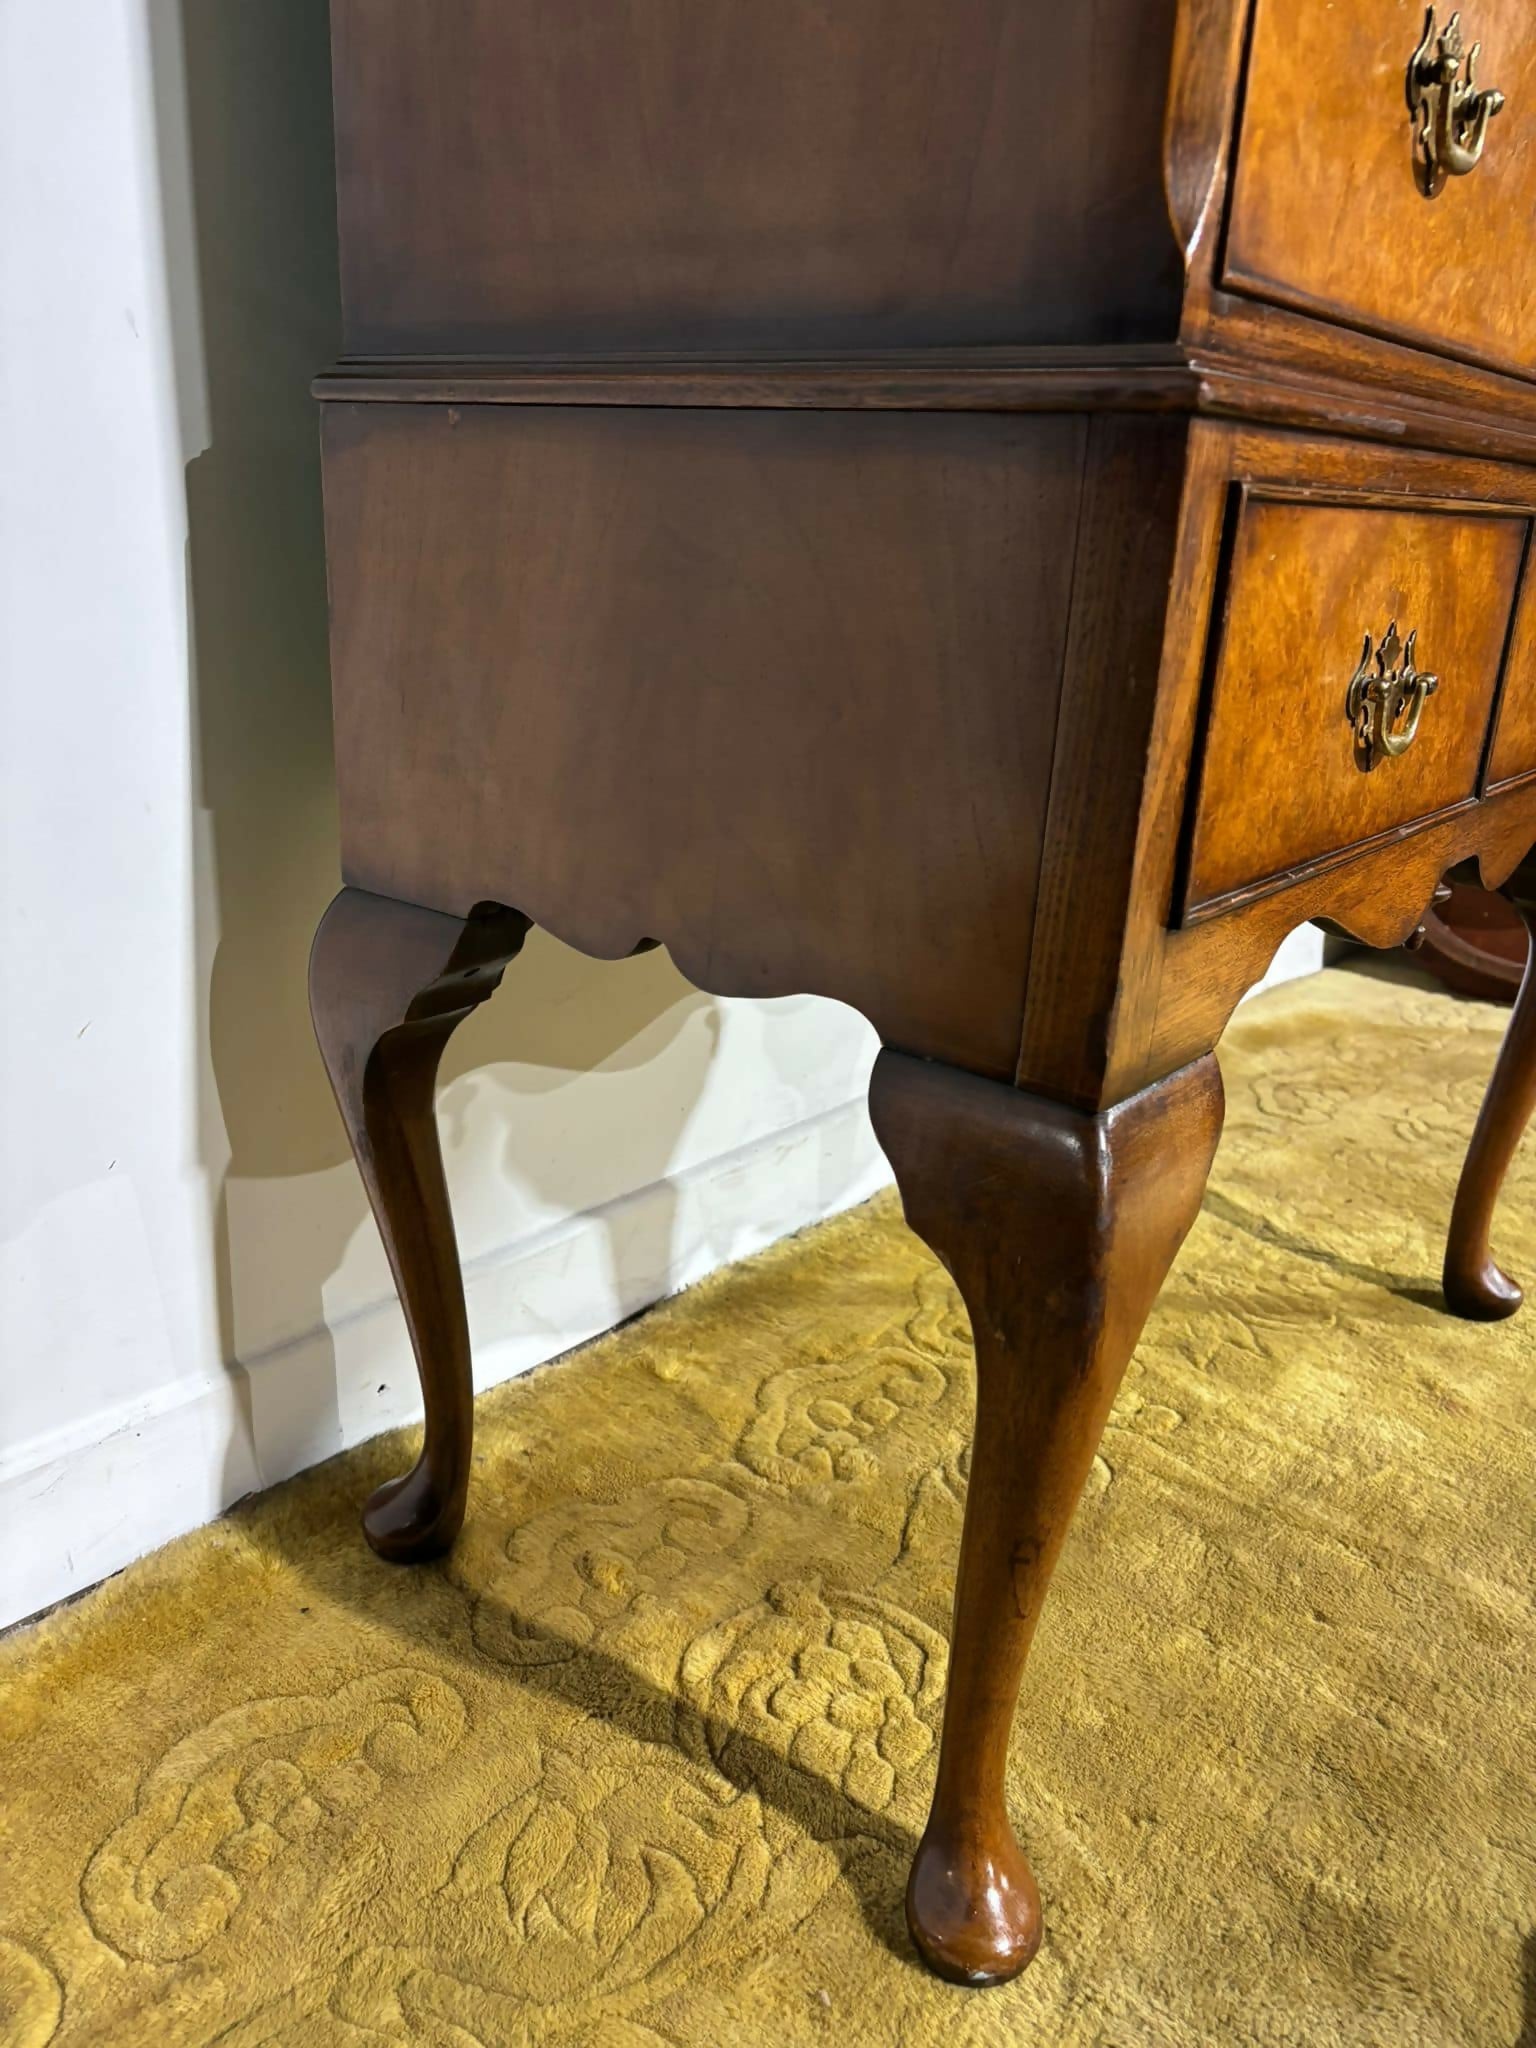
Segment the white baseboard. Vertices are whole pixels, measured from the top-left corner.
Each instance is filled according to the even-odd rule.
[[[19,1620],[95,1583],[143,1554],[214,1517],[231,1503],[421,1413],[415,1369],[394,1295],[229,1370],[175,1381],[145,1400],[94,1411],[63,1429],[32,1437],[0,1454],[0,1525],[16,1533],[0,1550],[0,1627]],[[891,1179],[862,1096],[467,1263],[464,1275],[479,1390],[568,1351],[717,1268],[872,1195]]]
[[[210,1519],[256,1484],[237,1374],[220,1371],[216,1376],[176,1380],[144,1400],[95,1410],[64,1427],[23,1440],[0,1455],[0,1527],[9,1532],[0,1560],[0,1625],[9,1625],[101,1580],[135,1558]]]
[[[177,1380],[144,1400],[98,1409],[65,1428],[22,1441],[0,1455],[0,1525],[17,1533],[0,1550],[0,1627],[25,1617],[102,1579],[148,1551],[213,1518],[232,1502],[421,1414],[415,1369],[394,1295],[226,1371]],[[568,1351],[683,1287],[803,1226],[868,1198],[891,1178],[859,1098],[475,1259],[464,1268],[477,1388],[484,1389]],[[1308,927],[1286,940],[1261,987],[1313,971],[1321,964],[1321,934]]]

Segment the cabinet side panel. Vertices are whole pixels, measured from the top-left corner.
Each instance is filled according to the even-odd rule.
[[[354,354],[610,354],[635,348],[748,350],[1168,339],[1176,333],[1183,269],[1162,189],[1162,127],[1177,0],[1123,0],[1065,9],[1039,0],[773,0],[332,0],[347,348]]]
[[[1038,882],[1087,430],[1078,418],[331,404],[325,408],[326,491],[344,868],[351,884],[456,913],[488,898],[512,904],[586,952],[610,957],[657,938],[696,984],[721,994],[831,994],[869,1015],[888,1043],[1011,1077]]]

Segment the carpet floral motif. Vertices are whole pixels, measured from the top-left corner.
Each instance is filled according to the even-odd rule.
[[[774,1584],[763,1601],[695,1639],[682,1662],[682,1698],[690,1712],[680,1718],[680,1733],[691,1752],[704,1754],[733,1783],[752,1785],[780,1759],[806,1775],[800,1803],[825,1793],[874,1815],[892,1814],[920,1830],[926,1785],[917,1773],[933,1746],[932,1730],[940,1712],[947,1652],[943,1638],[909,1614],[870,1596],[827,1589],[813,1578]]]
[[[972,1359],[968,1327],[953,1288],[936,1266],[918,1276],[912,1312],[903,1319],[897,1338],[851,1358],[814,1356],[772,1374],[759,1389],[755,1413],[738,1441],[737,1455],[752,1472],[782,1488],[813,1486],[825,1491],[871,1485],[879,1475],[886,1438],[909,1429],[922,1412],[955,1401],[963,1406]]]
[[[464,1732],[464,1708],[458,1693],[433,1674],[400,1670],[359,1678],[325,1699],[307,1697],[262,1699],[223,1714],[176,1745],[142,1783],[134,1811],[107,1838],[85,1866],[80,1901],[96,1935],[128,1961],[175,1962],[196,1955],[230,1922],[249,1883],[265,1875],[292,1847],[377,1802],[388,1778],[411,1778],[448,1756]]]
[[[0,2033],[5,2048],[721,2048],[1015,2048],[1209,2048],[1491,2048],[1536,2039],[1536,1638],[1530,1560],[1536,1551],[1534,1315],[1482,1330],[1446,1318],[1434,1282],[1450,1191],[1503,1019],[1489,1009],[1332,973],[1254,1004],[1228,1033],[1228,1126],[1204,1213],[1155,1310],[1104,1437],[1034,1650],[1012,1756],[1011,1802],[1047,1898],[1046,1947],[1019,1984],[978,1997],[939,1983],[914,1964],[901,1927],[901,1886],[931,1790],[945,1678],[947,1615],[968,1472],[971,1348],[955,1291],[885,1198],[700,1286],[582,1354],[482,1399],[470,1526],[451,1560],[403,1572],[372,1559],[355,1526],[359,1501],[410,1453],[401,1439],[365,1446],[182,1541],[0,1648]],[[1516,1270],[1536,1238],[1536,1162],[1518,1163],[1499,1230]]]

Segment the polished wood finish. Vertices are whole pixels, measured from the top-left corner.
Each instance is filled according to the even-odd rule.
[[[313,382],[317,398],[362,403],[715,407],[918,411],[1195,413],[1389,441],[1394,445],[1497,458],[1536,460],[1536,385],[1503,386],[1495,399],[1478,376],[1447,363],[1395,385],[1361,382],[1361,372],[1385,373],[1385,363],[1351,364],[1349,376],[1322,356],[1303,373],[1188,339],[1177,343],[1055,348],[928,349],[778,358],[651,354],[619,359],[350,359],[333,366]]]
[[[1042,340],[1104,342],[1176,333],[1182,265],[1158,176],[1176,0],[1139,0],[1109,27],[1092,8],[1042,9],[1037,0],[854,0],[700,5],[694,0],[332,0],[346,338],[351,353],[596,354],[663,348],[775,350]]]
[[[1528,571],[1524,579],[1506,667],[1507,678],[1490,751],[1486,782],[1488,789],[1500,789],[1536,777],[1536,575]]]
[[[1446,886],[1445,901],[1426,917],[1421,941],[1415,949],[1416,963],[1448,989],[1475,999],[1510,1004],[1520,988],[1529,954],[1529,934],[1519,913],[1500,892],[1488,891],[1472,881],[1458,881]]]
[[[1482,163],[1428,201],[1416,177],[1413,132],[1405,92],[1407,67],[1424,33],[1425,7],[1409,0],[1256,0],[1225,263],[1226,283],[1356,326],[1527,375],[1536,374],[1536,252],[1529,229],[1536,212],[1536,41],[1532,40],[1529,0],[1467,0],[1462,10],[1466,40],[1483,42],[1478,84],[1500,87],[1509,102],[1489,130]],[[1436,10],[1443,29],[1452,10],[1441,3]]]
[[[1179,344],[1123,344],[1100,347],[995,347],[814,353],[781,357],[649,353],[635,357],[576,359],[520,357],[503,362],[449,359],[346,360],[316,378],[313,389],[320,399],[383,403],[707,407],[787,409],[997,412],[1188,411],[1202,407],[1202,386],[1225,375],[1224,365],[1198,362]]]
[[[1454,1312],[1473,1320],[1499,1320],[1516,1312],[1523,1299],[1522,1289],[1492,1257],[1491,1236],[1498,1196],[1522,1136],[1536,1108],[1536,946],[1528,945],[1525,968],[1496,1067],[1479,1115],[1456,1194],[1444,1262],[1443,1283],[1447,1302]],[[1526,870],[1518,908],[1528,936],[1536,933],[1536,871]]]
[[[1429,454],[1200,422],[1192,429],[1170,601],[1163,635],[1157,711],[1140,774],[1136,857],[1122,920],[1078,932],[1071,943],[1114,962],[1104,1061],[1086,1073],[1078,1046],[1068,1056],[1037,1043],[1023,1080],[1089,1107],[1104,1106],[1197,1057],[1214,1044],[1241,995],[1261,976],[1285,935],[1307,920],[1325,918],[1372,947],[1399,946],[1420,923],[1442,874],[1473,858],[1486,885],[1502,884],[1536,840],[1536,785],[1528,782],[1353,848],[1227,901],[1218,916],[1181,922],[1182,880],[1199,792],[1202,723],[1219,637],[1223,550],[1235,490],[1266,496],[1301,485],[1322,500],[1370,497],[1389,505],[1466,503],[1529,520],[1536,507],[1536,479],[1528,468],[1450,460]],[[1272,792],[1277,814],[1298,799],[1295,778],[1285,774]],[[1068,1044],[1068,1019],[1056,1019],[1056,1046]],[[1031,985],[1044,966],[1037,951],[1030,968]]]
[[[520,950],[530,922],[517,913],[492,905],[463,920],[347,888],[334,899],[317,930],[310,962],[310,997],[317,1038],[398,1289],[420,1374],[426,1419],[423,1449],[413,1470],[377,1490],[364,1509],[364,1528],[371,1546],[384,1558],[410,1563],[437,1555],[450,1547],[463,1522],[470,1469],[473,1389],[465,1303],[433,1104],[434,1083],[441,1051],[456,1026],[498,987],[504,967]]]
[[[1175,601],[1199,594],[1179,588],[1175,572],[1186,435],[1164,426],[1112,418],[1093,420],[1077,549],[1072,623],[1057,733],[1045,851],[1037,898],[1015,1077],[1017,1084],[1092,1104],[1099,1102],[1124,967],[1120,936],[1135,872],[1160,702],[1159,677],[1171,579]]]
[[[482,896],[513,903],[582,951],[613,958],[660,939],[689,978],[718,993],[763,996],[810,990],[852,1003],[893,1043],[1005,1077],[1013,1071],[1057,720],[1087,433],[1082,420],[714,411],[398,407],[328,409],[326,486],[345,878],[354,885],[461,914]]]
[[[1462,781],[1426,823],[1381,801],[1416,772],[1414,753],[1363,776],[1351,763],[1342,706],[1357,622],[1324,621],[1346,667],[1311,700],[1345,753],[1333,847],[1225,899],[1218,935],[1200,947],[1166,923],[1203,778],[1189,773],[1221,624],[1213,602],[1234,492],[1372,537],[1349,552],[1361,612],[1423,591],[1448,645],[1466,648],[1482,722],[1502,671],[1502,639],[1536,494],[1529,470],[1211,424],[711,411],[338,406],[327,409],[327,490],[345,871],[350,883],[459,914],[480,898],[514,902],[581,949],[612,958],[659,938],[697,983],[726,994],[830,993],[870,1014],[886,1041],[1098,1108],[1206,1050],[1288,929],[1324,915],[1373,944],[1396,944],[1415,926],[1446,866],[1507,845],[1506,874],[1536,834],[1536,788],[1521,784],[1476,807],[1463,772],[1484,738],[1450,722],[1467,701],[1452,669],[1416,746],[1434,762],[1437,728],[1460,733]],[[1280,762],[1254,814],[1278,839],[1312,791]],[[1373,843],[1396,847],[1391,889],[1357,860]],[[849,641],[842,613],[875,588],[866,633]],[[744,703],[714,681],[734,663],[751,684]],[[1469,535],[1463,562],[1420,538]],[[1213,964],[1164,976],[1165,959],[1186,953]],[[1281,895],[1273,916],[1247,916],[1251,895]],[[1300,553],[1326,585],[1327,550]],[[1284,636],[1272,661],[1295,673]]]
[[[1076,10],[1039,0],[850,0],[836,9],[727,0],[333,0],[348,356],[321,378],[345,890],[316,947],[317,1022],[417,1341],[429,1416],[423,1466],[371,1513],[370,1536],[396,1556],[441,1546],[462,1513],[470,1408],[462,1306],[429,1106],[437,1047],[534,921],[606,958],[657,940],[700,988],[727,995],[821,991],[869,1015],[884,1041],[872,1101],[911,1219],[955,1272],[976,1328],[980,1405],[939,1788],[908,1896],[914,1937],[935,1967],[978,1983],[1022,1968],[1039,1937],[1038,1899],[1002,1804],[1008,1725],[1031,1630],[1113,1387],[1201,1191],[1220,1117],[1212,1050],[1232,1009],[1296,924],[1323,917],[1374,946],[1401,944],[1458,863],[1498,886],[1536,842],[1536,322],[1530,315],[1535,29],[1517,0],[1480,0],[1466,21],[1511,98],[1480,169],[1428,202],[1416,191],[1403,79],[1423,18],[1407,0],[1111,0]],[[1361,773],[1342,707],[1363,640],[1396,618],[1442,681],[1411,752]],[[1465,1214],[1486,1219],[1509,1144],[1524,1053],[1503,1065]]]
[[[1243,68],[1229,55],[1234,39],[1246,51],[1253,0],[1181,0],[1180,44],[1205,58],[1189,62],[1189,76],[1202,84],[1191,106],[1173,85],[1164,170],[1171,195],[1185,185],[1204,195],[1195,230],[1184,240],[1188,264],[1179,340],[1197,362],[1217,353],[1238,366],[1227,380],[1225,410],[1235,415],[1291,424],[1279,393],[1331,390],[1342,399],[1336,431],[1363,431],[1384,449],[1396,445],[1453,448],[1530,460],[1523,427],[1536,408],[1536,380],[1513,369],[1496,369],[1447,352],[1445,343],[1418,344],[1328,316],[1322,307],[1279,302],[1262,280],[1247,281],[1228,269],[1236,122],[1242,106]],[[1376,233],[1375,182],[1357,175],[1353,133],[1334,171],[1350,190],[1356,214],[1344,235],[1338,260],[1346,263]],[[1409,147],[1410,126],[1405,93],[1408,45],[1417,43],[1425,10],[1413,0],[1391,0],[1406,41],[1396,98],[1371,93],[1372,120],[1399,122],[1402,149]],[[1456,252],[1451,263],[1458,300],[1481,288],[1483,275],[1469,271]],[[1521,226],[1500,264],[1528,262],[1529,243]],[[1400,311],[1421,304],[1421,278],[1410,275]],[[1380,24],[1384,16],[1363,4],[1352,4],[1353,21]],[[1425,216],[1450,201],[1452,216],[1461,202],[1448,192],[1421,204]],[[1512,106],[1505,111],[1499,146],[1507,146]],[[1490,165],[1460,183],[1474,188]],[[1530,30],[1523,22],[1516,29],[1523,49]]]
[[[1474,798],[1528,532],[1523,518],[1316,502],[1312,494],[1290,499],[1249,489],[1237,511],[1209,709],[1185,898],[1186,918],[1210,909],[1247,886],[1301,874],[1313,862]],[[1440,678],[1409,751],[1362,768],[1344,701],[1367,635],[1379,647],[1391,623],[1417,638],[1417,664]]]
[[[1032,1875],[1009,1822],[1004,1785],[1010,1734],[1024,1664],[1052,1572],[1124,1369],[1166,1272],[1197,1213],[1222,1123],[1222,1091],[1216,1060],[1207,1058],[1097,1117],[887,1050],[877,1062],[870,1093],[875,1130],[895,1172],[909,1222],[950,1269],[969,1310],[977,1353],[977,1411],[952,1636],[952,1666],[933,1809],[911,1872],[906,1908],[914,1940],[940,1974],[971,1984],[998,1982],[1026,1967],[1041,1938],[1039,1903]]]

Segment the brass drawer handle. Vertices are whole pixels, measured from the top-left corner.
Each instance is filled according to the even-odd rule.
[[[1475,81],[1481,43],[1465,49],[1459,10],[1452,13],[1444,31],[1437,31],[1435,7],[1428,7],[1423,37],[1408,66],[1407,103],[1415,124],[1416,175],[1424,197],[1434,199],[1450,177],[1470,174],[1482,157],[1489,124],[1505,105],[1504,95],[1493,89],[1478,89]]]
[[[1368,773],[1381,758],[1395,758],[1405,753],[1416,737],[1425,702],[1439,689],[1439,677],[1415,669],[1416,629],[1402,642],[1395,619],[1376,648],[1369,633],[1365,635],[1361,662],[1348,687],[1345,707],[1354,735],[1357,766]]]

